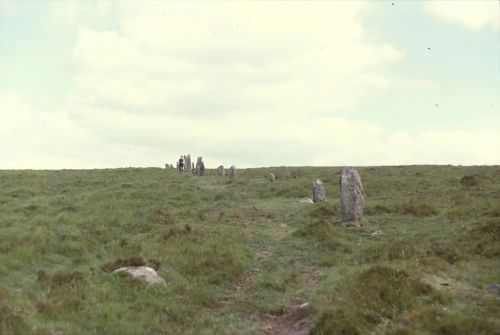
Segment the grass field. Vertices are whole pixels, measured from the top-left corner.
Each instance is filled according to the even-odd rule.
[[[500,167],[398,166],[359,168],[365,191],[365,216],[361,230],[341,228],[338,189],[339,167],[268,168],[240,170],[238,180],[217,177],[214,170],[207,170],[208,176],[179,175],[174,169],[138,168],[99,170],[20,171],[0,171],[0,334],[66,335],[71,334],[305,334],[444,334],[449,335],[500,334],[500,297],[487,286],[500,281]],[[153,266],[166,280],[166,286],[149,286],[141,282],[111,273],[113,269],[126,264]],[[325,183],[328,201],[323,204],[298,204],[297,198],[312,197],[312,182],[317,176]],[[271,184],[264,177],[273,171],[279,179]]]

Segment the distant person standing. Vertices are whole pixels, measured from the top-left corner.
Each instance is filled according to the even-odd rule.
[[[178,162],[178,166],[179,172],[183,172],[184,170],[184,159],[182,155],[181,155],[179,160]]]

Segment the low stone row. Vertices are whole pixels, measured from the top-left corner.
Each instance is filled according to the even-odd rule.
[[[364,190],[362,184],[361,179],[357,170],[351,167],[343,167],[339,179],[340,192],[341,218],[343,226],[347,227],[351,226],[358,227],[360,226],[360,222],[363,216],[364,196]],[[313,181],[313,203],[322,202],[326,201],[326,196],[325,189],[321,180],[318,177],[314,183]]]

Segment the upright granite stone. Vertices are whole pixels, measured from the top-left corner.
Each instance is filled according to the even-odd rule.
[[[187,172],[191,172],[192,169],[191,158],[190,154],[189,154],[186,156],[185,165]]]
[[[205,172],[205,168],[203,160],[202,162],[202,157],[198,157],[197,159],[195,173],[198,176],[204,176]]]
[[[276,178],[274,174],[272,173],[271,172],[268,176],[268,180],[271,182],[276,182]]]
[[[228,171],[228,174],[230,178],[235,178],[237,177],[237,173],[236,168],[234,165],[230,167]]]
[[[223,165],[220,165],[217,170],[218,170],[218,176],[223,177],[225,176],[225,170]]]
[[[340,196],[342,219],[341,219],[343,226],[360,226],[360,221],[363,216],[364,192],[359,174],[358,174],[357,170],[351,167],[344,167],[341,172],[339,181],[340,187]]]
[[[313,200],[316,204],[318,202],[322,202],[326,201],[325,189],[324,188],[323,184],[319,178],[317,178],[315,182],[313,184]]]

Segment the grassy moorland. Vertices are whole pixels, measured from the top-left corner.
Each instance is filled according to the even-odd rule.
[[[500,334],[500,297],[487,286],[500,281],[500,167],[403,166],[359,168],[366,194],[364,223],[361,229],[339,228],[338,167],[270,168],[240,170],[238,180],[216,177],[213,169],[204,177],[180,175],[173,169],[135,169],[36,171],[0,171],[0,334],[65,334],[308,334],[444,334],[449,335]],[[111,273],[117,266],[141,264],[153,266],[167,281],[166,286],[149,286],[138,281]],[[325,183],[328,200],[326,204],[298,204],[296,198],[311,197],[312,182],[317,176]],[[279,180],[270,184],[263,176],[273,171]],[[307,308],[296,307],[307,302]]]

